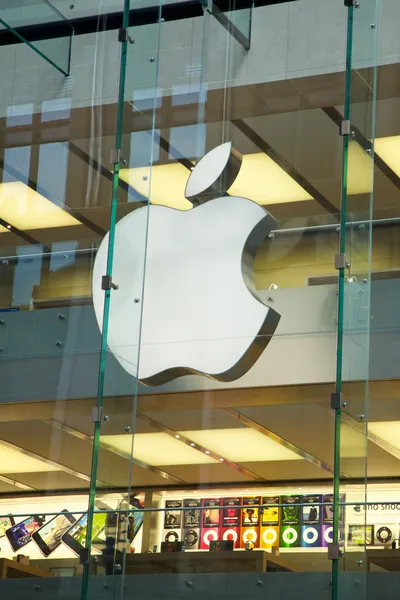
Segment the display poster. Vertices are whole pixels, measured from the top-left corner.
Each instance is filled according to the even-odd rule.
[[[183,505],[186,510],[183,511],[183,539],[186,549],[192,549],[190,550],[198,549],[200,545],[201,507],[201,499],[197,498],[193,499],[183,499]]]
[[[348,529],[347,540],[347,547],[359,547],[372,546],[374,542],[374,525],[367,525],[349,525]]]
[[[289,548],[299,547],[301,539],[300,534],[300,521],[301,509],[300,505],[303,496],[295,495],[292,496],[282,496],[281,501],[282,501],[281,516],[280,541],[280,547]]]
[[[222,504],[223,508],[222,513],[222,540],[227,541],[232,540],[234,543],[234,548],[240,548],[240,522],[241,510],[239,507],[241,504],[241,498],[237,497],[235,498],[222,498]]]
[[[334,514],[333,509],[333,502],[334,498],[333,494],[323,494],[322,529],[322,546],[327,547],[331,543],[333,543],[333,518]],[[343,542],[344,534],[343,536],[344,528],[344,513],[343,506],[339,506],[339,540]],[[342,493],[339,498],[340,502],[344,504],[345,497]]]
[[[209,549],[210,542],[215,540],[220,539],[220,524],[221,518],[220,503],[220,499],[212,499],[203,499],[203,508],[201,536],[200,549]]]
[[[166,500],[165,505],[164,526],[163,541],[171,543],[172,542],[181,541],[182,510],[182,500]]]
[[[252,547],[256,548],[260,547],[260,529],[259,525],[260,521],[260,512],[259,507],[261,498],[253,496],[251,497],[244,497],[242,502],[244,507],[241,511],[240,547],[245,548],[249,543]]]
[[[261,510],[260,544],[261,548],[279,547],[279,512],[280,496],[262,497],[262,504],[267,506],[263,506]]]
[[[305,495],[302,497],[301,518],[301,547],[321,547],[321,536],[322,530],[321,526],[322,514],[322,495]]]

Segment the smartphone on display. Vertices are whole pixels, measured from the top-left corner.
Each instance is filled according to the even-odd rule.
[[[31,517],[30,517],[6,530],[5,534],[14,552],[16,552],[30,542],[32,538],[32,534],[42,526],[44,522],[44,519],[36,515]]]
[[[13,526],[15,523],[14,518],[11,516],[0,516],[0,538],[5,536],[5,534],[6,530]]]
[[[86,547],[86,540],[88,516],[87,513],[80,517],[76,523],[70,527],[68,531],[63,534],[61,538],[62,542],[68,546],[77,556],[80,556],[82,552]],[[106,524],[106,520],[107,516],[106,513],[95,513],[93,519],[92,541],[94,542],[99,539],[104,532]]]
[[[47,557],[59,546],[61,545],[61,538],[63,534],[67,532],[70,527],[75,523],[76,519],[64,509],[61,514],[57,515],[32,534],[32,538],[38,546],[43,555]]]

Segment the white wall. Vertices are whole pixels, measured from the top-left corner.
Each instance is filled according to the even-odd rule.
[[[127,99],[153,93],[157,86],[169,94],[177,86],[196,86],[202,79],[211,88],[224,87],[226,81],[229,86],[259,83],[340,71],[345,68],[346,24],[347,12],[341,1],[321,0],[298,0],[293,2],[254,9],[252,23],[252,47],[247,53],[213,17],[189,19],[133,28],[131,32],[137,43],[129,49]],[[5,115],[11,105],[34,104],[34,111],[40,111],[42,100],[65,99],[74,107],[116,102],[120,46],[117,40],[117,30],[102,33],[77,36],[73,39],[71,76],[66,79],[27,47],[19,45],[2,48],[0,59],[2,86],[0,93],[0,115]],[[364,0],[355,14],[354,56],[359,67],[364,66],[373,60],[375,31],[370,26],[378,20],[375,11],[375,0]],[[381,63],[394,63],[400,60],[400,40],[398,33],[400,22],[400,3],[395,0],[382,0],[382,11],[379,53]],[[74,12],[67,8],[73,0],[56,0],[55,4],[69,16],[80,11],[115,9],[122,0],[76,0]],[[66,41],[54,40],[48,42],[49,53],[59,55]],[[149,63],[150,56],[157,57],[160,33],[160,62]],[[132,8],[140,6],[132,1]]]

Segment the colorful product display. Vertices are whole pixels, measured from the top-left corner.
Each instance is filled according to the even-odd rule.
[[[198,549],[200,546],[200,536],[201,514],[201,500],[196,498],[197,499],[186,499],[182,502],[185,509],[183,513],[183,539],[186,549]]]
[[[273,496],[271,497],[263,497],[262,500],[263,507],[261,510],[260,544],[261,548],[279,547],[279,535],[280,531],[279,524],[279,512],[280,496]]]
[[[240,547],[240,523],[241,509],[237,507],[241,506],[241,498],[223,498],[221,502],[223,507],[222,516],[222,539],[225,541],[232,541],[235,549]]]
[[[221,518],[220,503],[220,499],[203,499],[203,507],[201,535],[200,546],[201,549],[209,549],[210,543],[212,541],[220,539],[220,524]]]
[[[301,524],[301,547],[321,547],[321,511],[322,495],[306,495],[302,497]]]
[[[242,508],[241,517],[240,542],[240,547],[243,548],[249,547],[254,548],[260,548],[260,511],[259,506],[261,501],[260,497],[256,497],[244,497],[243,502],[244,508]]]
[[[199,499],[167,500],[165,504],[166,509],[162,541],[172,542],[183,540],[185,550],[203,549],[209,551],[211,542],[217,540],[232,541],[235,549],[270,548],[274,547],[287,548],[323,548],[333,541],[333,494],[295,495],[255,496]],[[384,545],[394,538],[395,525],[383,525],[379,531],[380,541],[375,531],[375,545]],[[343,505],[340,509],[340,541],[344,540]],[[345,502],[345,497],[340,495],[341,504]],[[182,511],[182,505],[186,510]]]
[[[165,505],[166,509],[164,519],[164,524],[163,541],[168,542],[172,542],[181,541],[182,515],[182,500],[168,500]]]
[[[282,496],[281,501],[282,505],[281,510],[280,546],[280,547],[284,548],[299,547],[301,542],[300,521],[300,511],[301,507],[299,505],[301,502],[302,497],[297,495],[292,496]]]

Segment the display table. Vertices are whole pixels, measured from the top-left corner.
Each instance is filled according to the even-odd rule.
[[[28,565],[5,558],[1,558],[0,561],[0,579],[17,578],[24,578],[35,577],[44,578],[53,576],[51,572],[43,570],[37,567],[30,565]]]
[[[367,570],[370,571],[370,565],[373,564],[387,571],[400,571],[400,550],[383,549],[381,550],[367,550]]]
[[[224,573],[233,572],[238,573],[276,571],[278,570],[291,571],[299,570],[287,563],[281,556],[277,556],[263,550],[255,550],[253,551],[197,552],[157,553],[134,554],[126,557],[126,573],[130,574],[205,573]]]

